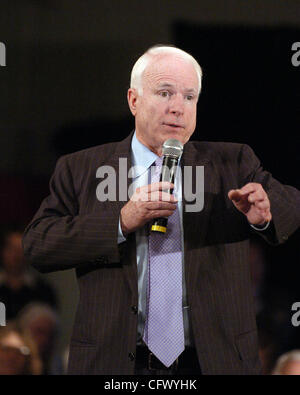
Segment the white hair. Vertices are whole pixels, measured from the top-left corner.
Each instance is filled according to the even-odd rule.
[[[277,361],[274,369],[272,373],[272,375],[280,375],[282,374],[282,370],[285,364],[286,364],[293,361],[300,362],[300,350],[294,350],[289,352],[288,352],[280,356]]]
[[[143,92],[142,81],[143,74],[150,62],[155,56],[167,54],[172,54],[179,55],[183,59],[191,63],[194,67],[198,77],[198,96],[201,90],[202,74],[202,70],[200,66],[193,56],[186,52],[176,47],[170,46],[157,45],[150,48],[137,60],[132,69],[131,73],[130,88],[135,88],[140,96]]]

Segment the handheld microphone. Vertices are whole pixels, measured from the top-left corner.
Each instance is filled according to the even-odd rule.
[[[174,139],[169,139],[164,142],[163,147],[163,160],[161,173],[160,177],[160,181],[166,181],[174,183],[178,163],[183,151],[183,146],[178,140]],[[151,231],[165,233],[167,229],[168,217],[161,217],[154,220],[151,227]],[[168,192],[173,193],[173,189]]]

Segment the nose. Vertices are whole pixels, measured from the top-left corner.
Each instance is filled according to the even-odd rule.
[[[183,114],[184,112],[184,102],[183,98],[181,94],[174,94],[171,99],[169,108],[170,112],[171,113],[177,116],[179,116]]]

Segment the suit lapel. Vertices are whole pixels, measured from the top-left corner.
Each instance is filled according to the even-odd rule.
[[[116,149],[107,162],[106,165],[111,166],[115,169],[117,182],[116,189],[116,195],[117,197],[116,202],[112,202],[114,211],[116,216],[119,216],[122,208],[127,202],[128,196],[127,192],[129,184],[127,186],[128,176],[128,172],[132,165],[131,156],[131,143],[133,132],[122,141],[116,144]],[[137,304],[138,295],[137,282],[138,284],[137,274],[136,251],[135,233],[133,233],[128,236],[126,243],[126,248],[120,248],[123,264],[123,269],[126,281],[129,287],[132,292]],[[120,192],[120,184],[127,185],[126,188],[127,200],[119,200]],[[122,195],[124,195],[124,191],[122,187]]]
[[[199,247],[206,245],[206,237],[212,205],[216,180],[216,176],[210,154],[205,143],[198,142],[196,143],[190,142],[185,145],[182,161],[183,187],[183,218],[184,240],[185,266],[185,272],[187,288],[190,294],[196,285],[195,280],[197,277],[196,272],[198,265],[194,264],[193,259],[196,257],[193,255],[195,250],[199,250]],[[196,193],[196,184],[201,185],[201,171],[197,178],[197,166],[204,168],[204,189],[199,187],[199,192],[193,202],[189,201],[190,197],[190,193],[184,192],[185,183],[188,182],[184,169],[187,165],[192,170],[192,174],[188,173],[188,177],[192,177],[193,192]],[[188,212],[188,206],[195,203],[196,198],[201,200],[199,193],[204,193],[204,201],[203,208],[197,212]]]

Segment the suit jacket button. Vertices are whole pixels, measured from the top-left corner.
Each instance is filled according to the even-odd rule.
[[[134,315],[135,313],[135,316],[138,312],[138,310],[137,306],[133,305],[132,307],[131,305],[131,309]]]
[[[128,356],[130,360],[130,361],[134,361],[135,357],[135,354],[131,352],[128,354]]]

